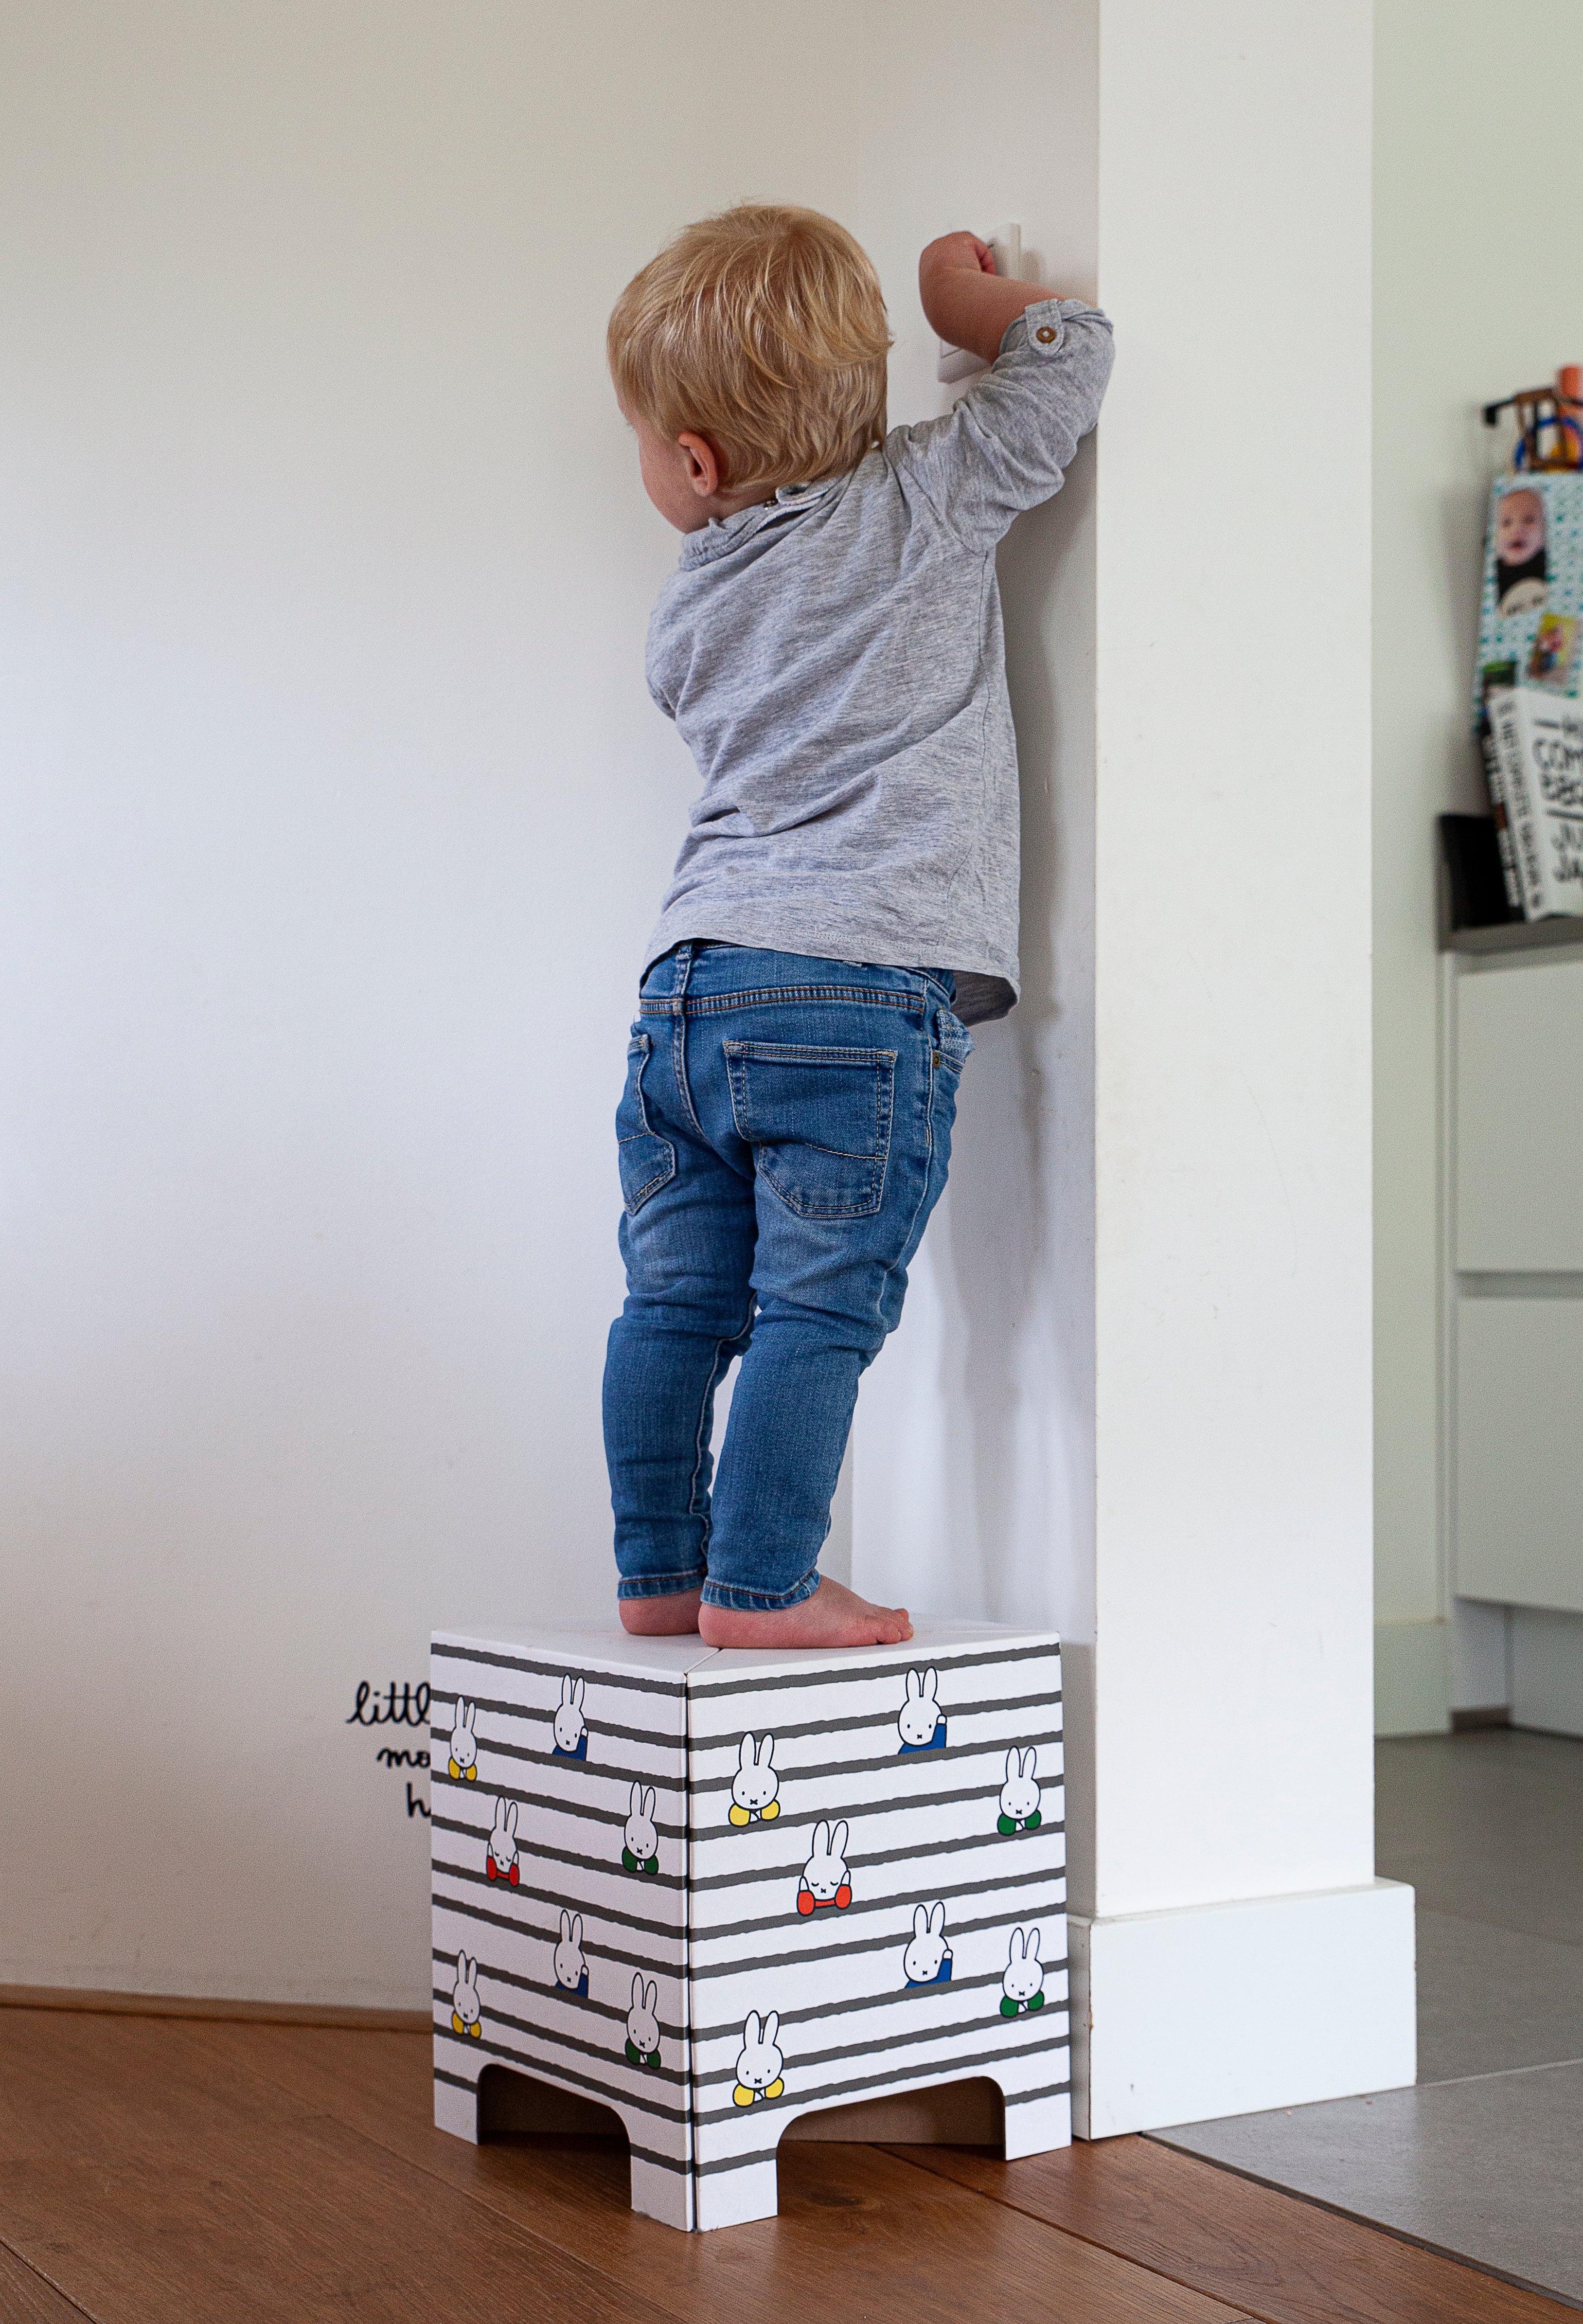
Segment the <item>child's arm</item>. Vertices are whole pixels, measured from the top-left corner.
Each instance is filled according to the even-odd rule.
[[[965,232],[930,244],[920,263],[920,284],[926,317],[940,335],[992,362],[990,370],[974,382],[947,415],[894,432],[887,454],[964,544],[978,549],[991,548],[1018,514],[1056,493],[1080,440],[1095,424],[1112,364],[1111,325],[1099,310],[1033,284],[999,279],[983,270],[989,258],[985,245]]]
[[[919,261],[919,290],[925,318],[939,337],[976,355],[987,364],[996,361],[1005,332],[1027,306],[1054,295],[1042,286],[996,277],[990,247],[968,232],[958,232],[941,237],[925,247]]]

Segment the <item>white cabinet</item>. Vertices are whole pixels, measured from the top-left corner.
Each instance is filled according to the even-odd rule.
[[[1583,1612],[1583,941],[1549,950],[1521,954],[1448,957],[1444,1212],[1446,1496],[1453,1593],[1515,1606]]]
[[[1457,1307],[1454,1425],[1458,1594],[1583,1613],[1583,1297],[1462,1296]]]
[[[1455,978],[1455,1264],[1458,1271],[1583,1271],[1583,960],[1569,954],[1464,970]]]

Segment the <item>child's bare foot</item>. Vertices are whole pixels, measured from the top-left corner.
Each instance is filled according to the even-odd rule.
[[[696,1588],[688,1591],[661,1595],[618,1600],[618,1609],[623,1628],[630,1634],[640,1636],[666,1636],[695,1633],[698,1631],[702,1589]]]
[[[705,1603],[697,1612],[696,1626],[704,1643],[718,1647],[842,1647],[902,1644],[913,1637],[913,1628],[906,1609],[892,1609],[872,1604],[835,1582],[822,1577],[815,1593],[790,1608],[775,1611],[741,1610]],[[635,1601],[669,1605],[674,1600]]]

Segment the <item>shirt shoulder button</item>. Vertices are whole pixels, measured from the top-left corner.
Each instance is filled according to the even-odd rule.
[[[1042,344],[1051,344],[1057,336],[1055,329],[1047,325],[1038,328],[1035,333],[1036,339]]]

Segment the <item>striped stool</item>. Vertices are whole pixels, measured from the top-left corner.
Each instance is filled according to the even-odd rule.
[[[436,2122],[476,2139],[480,2073],[492,2062],[612,2107],[629,2135],[633,2208],[683,2228],[708,2228],[774,2214],[779,2135],[797,2114],[984,2076],[1002,2091],[1008,2158],[1067,2144],[1070,2116],[1060,1663],[1054,1637],[974,1625],[922,1629],[906,1649],[761,1653],[598,1632],[485,1640],[436,1634],[432,1664]]]

